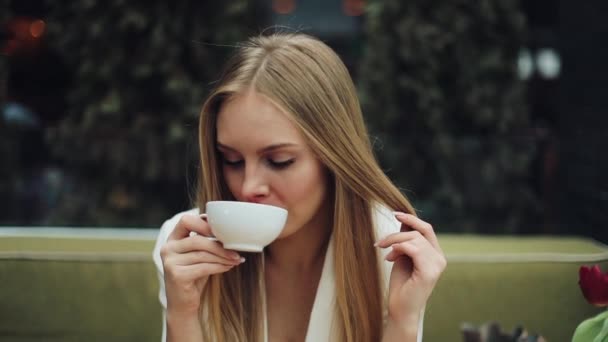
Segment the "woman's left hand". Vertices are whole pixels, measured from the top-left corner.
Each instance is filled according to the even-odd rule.
[[[392,234],[378,241],[376,245],[381,248],[393,247],[386,257],[386,260],[394,262],[391,273],[389,287],[388,310],[389,318],[396,322],[418,322],[418,318],[447,264],[446,259],[431,225],[413,215],[397,212],[395,214],[396,219],[402,223],[400,232]]]

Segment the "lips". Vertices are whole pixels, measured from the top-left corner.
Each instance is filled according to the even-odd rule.
[[[594,265],[593,267],[581,266],[579,270],[579,285],[583,294],[587,301],[593,305],[601,307],[608,306],[608,273],[602,273],[598,265]]]

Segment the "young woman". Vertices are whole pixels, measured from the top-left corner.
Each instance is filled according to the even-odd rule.
[[[337,55],[320,40],[301,34],[275,34],[251,39],[240,47],[202,108],[199,129],[201,166],[198,209],[211,200],[235,200],[269,204],[287,209],[289,214],[286,226],[280,236],[260,254],[246,254],[224,249],[220,243],[205,237],[211,235],[209,227],[196,209],[175,216],[162,226],[154,253],[154,259],[159,272],[161,302],[164,308],[163,340],[172,341],[345,341],[352,342],[389,341],[421,341],[424,306],[447,263],[431,225],[418,218],[409,202],[382,172],[373,155],[354,86],[347,70]]]

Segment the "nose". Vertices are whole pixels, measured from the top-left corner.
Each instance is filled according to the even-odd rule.
[[[246,168],[244,177],[241,188],[241,194],[243,199],[248,202],[261,203],[269,194],[269,186],[267,181],[264,176],[263,171],[253,165],[251,165],[255,167]]]

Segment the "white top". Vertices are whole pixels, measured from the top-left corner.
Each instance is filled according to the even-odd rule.
[[[335,300],[335,282],[334,259],[332,244],[330,243],[326,253],[322,272],[310,318],[306,336],[306,342],[331,341],[332,327],[331,327],[333,311]],[[166,243],[168,237],[175,227],[182,215],[187,214],[199,215],[198,209],[193,209],[178,214],[164,222],[160,230],[153,254],[153,259],[157,269],[160,288],[159,297],[163,312],[163,327],[162,342],[166,342],[166,312],[167,302],[164,283],[164,275],[160,251],[161,246]],[[391,210],[382,207],[375,211],[376,237],[381,238],[393,233],[400,231],[401,223],[394,218]],[[388,294],[388,285],[393,262],[384,261],[384,258],[390,250],[382,248],[381,253],[383,261],[381,271],[384,277],[385,291],[385,299]],[[422,342],[423,319],[424,310],[420,314],[417,341]],[[264,341],[268,342],[266,319],[264,319]],[[388,314],[385,307],[384,315]]]

